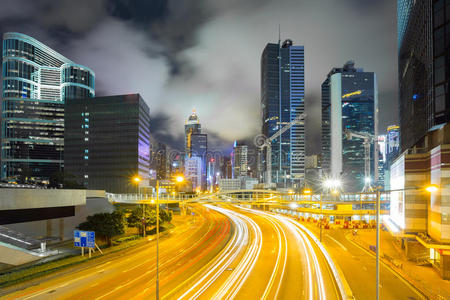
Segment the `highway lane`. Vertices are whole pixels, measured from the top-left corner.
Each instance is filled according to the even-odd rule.
[[[286,217],[242,207],[205,205],[196,209],[199,216],[195,229],[185,230],[161,242],[160,255],[160,292],[162,299],[333,299],[339,299],[342,294],[337,277],[332,266],[313,236],[308,234],[307,230]],[[35,287],[10,295],[10,299],[47,299],[51,297],[57,299],[146,299],[155,297],[155,248],[153,243],[149,243],[149,247],[115,260],[108,261],[85,270],[46,281]]]
[[[276,295],[279,299],[339,299],[345,296],[338,283],[339,279],[339,275],[332,271],[333,265],[322,251],[312,237],[302,228],[293,223],[286,217],[247,208],[240,209],[246,211],[251,215],[259,217],[272,222],[277,226],[282,233],[282,241],[286,250],[287,255],[279,276],[282,281],[278,280],[279,286],[272,294],[269,294],[269,299],[275,299]],[[243,298],[251,294],[251,288],[246,295],[243,290]],[[253,285],[249,281],[249,287]],[[267,265],[267,262],[261,261]]]
[[[306,234],[303,229],[290,222],[287,218],[255,210],[230,206],[222,207],[208,206],[212,209],[216,209],[229,217],[235,224],[236,230],[227,249],[198,276],[194,284],[184,288],[180,287],[178,291],[171,294],[172,298],[183,299],[340,299],[341,295],[335,279],[336,274],[332,272],[328,261],[313,239]]]
[[[341,269],[356,299],[366,299],[375,297],[375,259],[365,251],[347,239],[345,234],[350,234],[350,230],[340,229],[330,229],[323,232],[323,244],[327,249],[335,262]],[[380,299],[402,299],[423,299],[423,296],[419,293],[410,285],[382,264],[380,264]],[[294,221],[305,226],[319,238],[319,228],[313,223]]]
[[[124,255],[116,259],[78,271],[72,274],[58,277],[42,282],[38,285],[8,295],[6,299],[47,299],[51,297],[57,299],[119,299],[146,298],[155,292],[155,242],[148,242],[148,247],[143,247],[134,253],[130,250],[130,255]],[[207,211],[202,208],[197,208],[197,214],[196,223],[186,228],[180,228],[170,237],[162,239],[160,243],[160,283],[162,295],[174,285],[183,281],[209,262],[227,243],[232,231],[231,224],[228,218],[216,211]]]

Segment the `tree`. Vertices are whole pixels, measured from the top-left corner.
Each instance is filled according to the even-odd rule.
[[[159,214],[161,223],[165,222],[170,223],[172,219],[172,213],[170,210],[168,213],[168,211],[164,209],[160,209]]]
[[[131,212],[127,220],[128,222],[128,226],[138,228],[141,234],[143,231],[143,210],[141,206],[136,206]],[[156,211],[154,208],[150,209],[147,206],[145,209],[145,222],[146,226],[156,226]],[[172,213],[167,211],[163,209],[160,209],[159,214],[159,218],[160,224],[166,222],[170,223],[172,219]]]
[[[79,224],[78,228],[82,230],[95,231],[96,235],[106,238],[108,245],[111,246],[112,244],[112,237],[125,233],[126,227],[126,218],[122,210],[118,210],[111,213],[101,213],[92,215],[87,217],[87,221]]]
[[[131,212],[127,219],[128,225],[129,226],[138,228],[140,233],[142,234],[144,229],[143,224],[143,210],[141,206],[136,206]],[[156,218],[155,216],[156,214],[154,210],[150,210],[147,206],[145,209],[145,223],[146,227],[150,225],[152,226],[156,224]]]

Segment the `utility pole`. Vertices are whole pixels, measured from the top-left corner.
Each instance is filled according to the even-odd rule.
[[[156,266],[156,300],[159,300],[159,180],[157,180],[156,185],[156,229],[157,241],[156,246],[157,244]]]
[[[379,300],[379,286],[380,282],[379,273],[379,265],[380,257],[379,259],[380,245],[380,191],[377,187],[376,192],[376,300]]]
[[[322,237],[323,233],[322,229],[323,213],[323,202],[322,204],[323,193],[321,193],[320,196],[320,202],[321,216],[320,223],[321,221],[320,226],[320,241],[322,244]]]

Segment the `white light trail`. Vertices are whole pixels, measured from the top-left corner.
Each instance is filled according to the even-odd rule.
[[[304,229],[297,226],[298,223],[294,223],[290,218],[259,211],[240,207],[244,209],[256,214],[264,215],[269,218],[275,218],[281,222],[293,233],[302,249],[306,259],[306,263],[308,278],[308,295],[310,300],[317,299],[325,300],[326,298],[324,282],[323,276],[318,258],[310,241],[303,231]],[[336,269],[325,249],[319,243],[318,245],[325,257],[332,270]],[[319,294],[315,296],[315,292],[313,284],[313,270],[315,275],[315,281],[318,286]],[[333,271],[333,273],[340,288],[341,288],[339,275]],[[314,241],[313,236],[311,237]]]
[[[191,299],[196,299],[208,289],[215,281],[229,266],[238,256],[249,241],[249,230],[247,224],[250,224],[252,230],[255,237],[249,247],[241,261],[218,291],[217,294],[225,296],[226,292],[232,294],[227,296],[233,298],[242,286],[253,268],[255,263],[258,258],[261,249],[262,241],[262,234],[259,227],[250,219],[242,215],[223,208],[217,207],[210,205],[204,205],[207,207],[215,210],[227,216],[235,225],[235,231],[231,240],[209,267],[205,274],[192,286],[182,295],[178,299],[188,298]]]

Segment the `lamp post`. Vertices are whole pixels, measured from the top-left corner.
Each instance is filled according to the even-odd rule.
[[[327,192],[330,192],[330,189],[333,195],[337,196],[339,193],[339,189],[341,186],[341,182],[339,179],[335,179],[327,178],[323,183],[323,188],[327,190]],[[322,201],[323,195],[321,192],[320,203],[321,217],[322,217],[320,225],[320,242],[322,242],[322,238],[323,232],[322,228],[323,212],[323,203]]]
[[[146,235],[146,233],[145,226],[146,228],[145,215],[145,205],[146,204],[142,203],[142,213],[143,231],[143,237],[147,236]],[[136,176],[134,176],[132,180],[137,185],[138,195],[137,197],[140,197],[140,183],[142,180],[138,175]]]
[[[156,238],[157,242],[156,244],[157,248],[156,259],[156,299],[159,300],[159,238],[160,234],[159,225],[159,180],[157,180],[156,183]],[[180,175],[175,177],[175,182],[180,183],[184,182],[184,177]]]
[[[379,274],[380,276],[379,264],[379,260],[380,238],[380,203],[381,193],[380,188],[376,188],[376,300],[379,300],[379,294],[380,296],[379,289],[380,281]],[[398,189],[383,191],[383,192],[387,193],[399,191],[412,190],[419,190],[424,189],[426,192],[431,193],[438,192],[439,188],[436,184],[431,184],[423,188],[414,187],[403,189]]]

